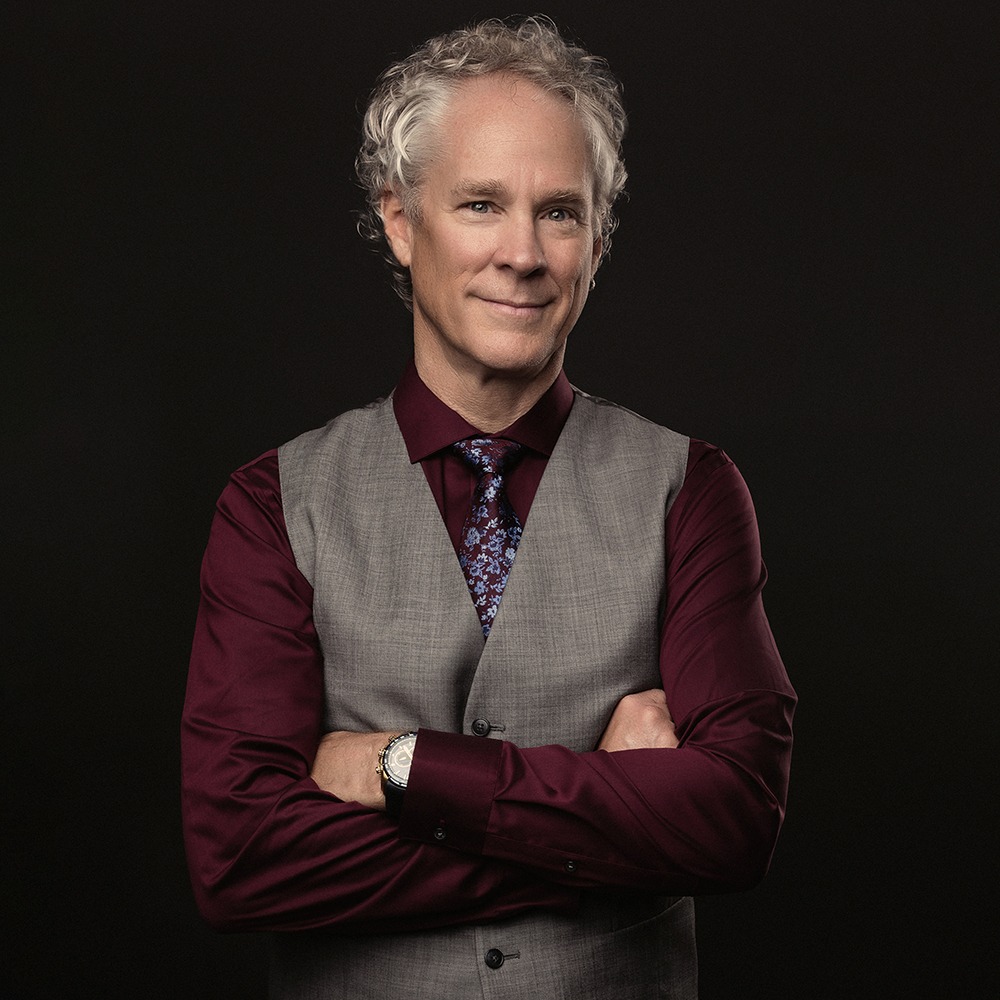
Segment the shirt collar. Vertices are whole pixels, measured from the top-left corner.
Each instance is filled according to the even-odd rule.
[[[393,393],[394,413],[411,462],[418,462],[459,440],[483,434],[438,398],[421,380],[411,359]],[[530,410],[508,427],[494,435],[508,438],[549,457],[573,405],[574,393],[567,378],[561,370],[554,383]]]

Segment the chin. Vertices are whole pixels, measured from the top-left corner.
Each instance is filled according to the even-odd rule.
[[[483,368],[498,375],[531,378],[538,375],[553,364],[560,364],[562,356],[562,345],[550,351],[526,350],[523,342],[503,346],[498,345],[492,350],[480,352],[476,359]]]

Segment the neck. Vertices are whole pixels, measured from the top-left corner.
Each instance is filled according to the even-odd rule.
[[[414,358],[417,371],[425,385],[443,402],[458,413],[473,426],[486,433],[494,433],[508,427],[532,408],[556,380],[562,368],[562,352],[550,359],[543,369],[528,375],[514,375],[504,372],[476,371],[458,371],[448,366],[429,364],[417,351]]]

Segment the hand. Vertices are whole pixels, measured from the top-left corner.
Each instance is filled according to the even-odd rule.
[[[320,742],[310,775],[321,788],[343,801],[355,801],[374,810],[384,811],[384,800],[378,771],[379,753],[397,733],[386,732],[364,733],[336,731],[325,734]]]
[[[673,721],[668,708],[664,691],[660,689],[653,689],[624,696],[617,705],[598,745],[598,749],[612,752],[631,749],[662,748],[675,748],[679,745]]]

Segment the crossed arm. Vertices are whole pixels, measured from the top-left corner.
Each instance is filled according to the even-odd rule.
[[[337,731],[326,734],[320,742],[310,775],[320,788],[341,800],[357,802],[370,809],[384,811],[384,800],[377,774],[378,754],[396,732],[357,733]],[[625,695],[617,705],[596,749],[612,752],[635,749],[676,748],[679,743],[662,688]]]
[[[774,648],[758,597],[763,578],[752,508],[741,480],[724,455],[703,451],[671,512],[668,596],[660,658],[665,691],[628,696],[619,704],[596,751],[578,754],[557,746],[528,748],[451,733],[421,731],[401,824],[383,815],[374,757],[392,734],[322,734],[322,660],[311,618],[312,592],[293,562],[284,527],[274,453],[239,471],[220,501],[203,569],[203,590],[182,729],[184,833],[196,899],[207,920],[221,929],[295,929],[336,925],[360,932],[408,928],[429,927],[496,919],[533,909],[572,912],[587,888],[677,894],[747,887],[764,874],[783,813],[794,697]]]

